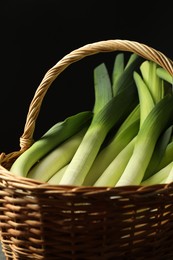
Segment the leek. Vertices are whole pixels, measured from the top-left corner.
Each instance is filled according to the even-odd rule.
[[[68,166],[68,164],[67,164],[60,169],[47,181],[49,184],[58,185]]]
[[[162,160],[168,146],[172,135],[173,126],[172,125],[162,133],[157,142],[152,156],[148,166],[145,172],[145,174],[143,180],[147,179],[148,178],[153,175],[155,171],[158,171],[158,166]],[[169,162],[172,161],[172,156],[171,159]],[[165,166],[167,164],[166,162]],[[163,168],[162,166],[161,168]]]
[[[141,76],[136,72],[134,72],[134,78],[138,92],[139,97],[140,111],[140,128],[142,125],[149,113],[153,108],[155,104],[154,103],[153,99],[149,90],[143,80]]]
[[[173,76],[172,76],[167,72],[169,71],[167,71],[163,68],[162,67],[158,67],[156,71],[156,73],[160,78],[169,83],[172,85],[173,85]]]
[[[57,123],[53,126],[39,139],[33,143],[33,145],[21,154],[15,161],[12,165],[10,171],[14,173],[16,175],[26,177],[29,171],[33,166],[36,162],[46,155],[49,152],[61,143],[71,136],[76,133],[92,120],[93,113],[90,111],[84,111],[71,116],[67,118],[63,121]]]
[[[126,67],[124,63],[124,53],[121,53],[116,56],[113,68],[112,76],[113,80],[113,87],[112,85],[113,91],[113,96],[115,96],[125,88],[129,88],[135,85],[133,77],[133,72],[134,70],[138,70],[138,67],[144,59],[134,53],[132,54],[131,55],[126,65]]]
[[[141,185],[145,186],[157,184],[164,182],[167,178],[168,181],[168,178],[173,167],[173,162],[172,162],[157,172],[152,175],[152,176],[145,180],[141,182]]]
[[[108,145],[101,150],[95,159],[89,171],[86,176],[84,181],[82,185],[85,186],[92,186],[96,181],[103,173],[109,165],[114,159],[128,144],[137,134],[139,129],[139,119],[138,119],[122,131],[114,136]]]
[[[173,182],[173,161],[171,164],[170,162],[171,166],[172,166],[168,175],[167,178],[164,178],[166,179],[161,182],[168,184],[172,182]]]
[[[105,170],[97,180],[94,184],[93,186],[111,186],[111,187],[115,186],[118,181],[120,178],[133,152],[135,141],[136,137],[134,137],[120,152],[115,158],[108,166]]]
[[[125,111],[128,111],[130,105],[133,104],[136,99],[136,92],[133,88],[129,88],[128,91],[125,89],[118,94],[109,101],[98,113],[94,114],[92,121],[83,139],[69,165],[67,169],[60,182],[60,184],[81,185],[83,182],[89,170],[97,155],[104,140],[108,133],[111,129],[121,118]]]
[[[163,155],[159,163],[158,164],[156,170],[157,168],[157,171],[161,169],[171,162],[173,159],[173,141],[171,141],[167,146]]]
[[[140,184],[144,176],[147,167],[151,158],[157,141],[161,133],[170,125],[173,118],[173,96],[168,95],[159,101],[151,111],[143,123],[139,131],[137,136],[133,153],[122,175],[116,185],[117,186],[132,185],[136,185]]]
[[[93,111],[96,114],[112,97],[112,87],[109,75],[106,67],[104,63],[102,64],[101,64],[94,69],[94,85],[95,99]]]
[[[44,182],[48,181],[54,174],[68,163],[70,162],[82,140],[87,130],[87,126],[72,136],[66,140],[61,144],[55,148],[44,157],[35,164],[30,170],[27,175],[28,178],[30,178],[38,180]]]
[[[159,65],[152,61],[145,61],[141,64],[140,69],[140,70],[142,74],[143,79],[146,85],[147,85],[153,99],[155,104],[159,101],[164,97],[164,89],[163,80],[158,76],[156,72]]]

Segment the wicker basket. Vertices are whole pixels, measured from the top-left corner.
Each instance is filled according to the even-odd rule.
[[[22,259],[70,260],[86,260],[151,259],[165,259],[169,260],[173,259],[172,240],[173,242],[173,183],[166,185],[162,184],[145,187],[139,186],[131,186],[111,188],[107,187],[55,186],[24,178],[14,176],[9,170],[15,159],[33,143],[33,135],[35,127],[35,123],[39,113],[42,101],[49,87],[59,74],[71,64],[84,58],[84,57],[104,52],[124,51],[136,53],[146,59],[151,60],[160,65],[173,75],[173,62],[162,53],[144,44],[132,41],[116,39],[97,42],[86,45],[73,51],[64,57],[53,67],[46,73],[35,94],[30,106],[25,125],[24,132],[20,140],[20,151],[0,155],[1,164],[0,169],[0,230],[2,247],[7,259]]]

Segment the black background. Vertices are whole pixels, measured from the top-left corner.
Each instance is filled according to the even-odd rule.
[[[1,90],[0,95],[1,117],[0,122],[0,152],[9,153],[19,149],[19,139],[22,134],[29,106],[35,92],[45,73],[57,62],[65,55],[71,51],[86,44],[102,40],[115,39],[124,39],[137,41],[146,44],[159,50],[172,59],[173,53],[172,12],[169,1],[106,1],[88,0],[88,1],[42,0],[1,0],[0,4],[1,20],[0,27],[1,37],[0,60],[1,64],[0,77]],[[98,64],[104,61],[110,69],[115,56],[112,52],[102,55],[97,55],[83,60],[74,64],[64,71],[51,86],[44,99],[40,113],[37,121],[34,138],[37,138],[51,126],[62,119],[77,112],[77,111],[91,108],[93,103],[93,68]]]

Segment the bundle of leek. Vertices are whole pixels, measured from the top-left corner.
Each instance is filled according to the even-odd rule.
[[[136,54],[131,54],[126,63],[124,53],[120,53],[116,55],[111,78],[104,62],[94,69],[94,78],[95,102],[92,111],[84,111],[72,116],[57,124],[50,129],[27,150],[19,156],[10,169],[14,174],[57,185],[109,186],[142,185],[148,185],[173,181],[173,140],[172,136],[173,122],[173,103],[172,86],[173,80],[169,73],[158,65],[151,61],[144,60]]]

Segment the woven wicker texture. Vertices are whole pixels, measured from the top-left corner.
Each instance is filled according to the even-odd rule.
[[[173,259],[172,245],[173,237],[173,183],[166,185],[162,184],[145,187],[139,186],[131,186],[111,188],[105,187],[55,186],[24,178],[14,176],[9,170],[13,162],[20,154],[31,146],[33,142],[33,134],[35,129],[35,125],[41,106],[44,97],[48,89],[56,78],[62,72],[70,65],[88,56],[103,52],[125,51],[136,53],[146,59],[154,61],[160,65],[173,75],[173,62],[162,53],[144,44],[132,41],[119,40],[109,40],[88,44],[73,51],[64,57],[47,72],[37,89],[30,105],[23,134],[20,139],[20,151],[16,151],[9,154],[1,153],[0,158],[0,232],[3,250],[7,258],[16,260],[30,259],[89,260],[142,259],[164,259],[168,260]]]

